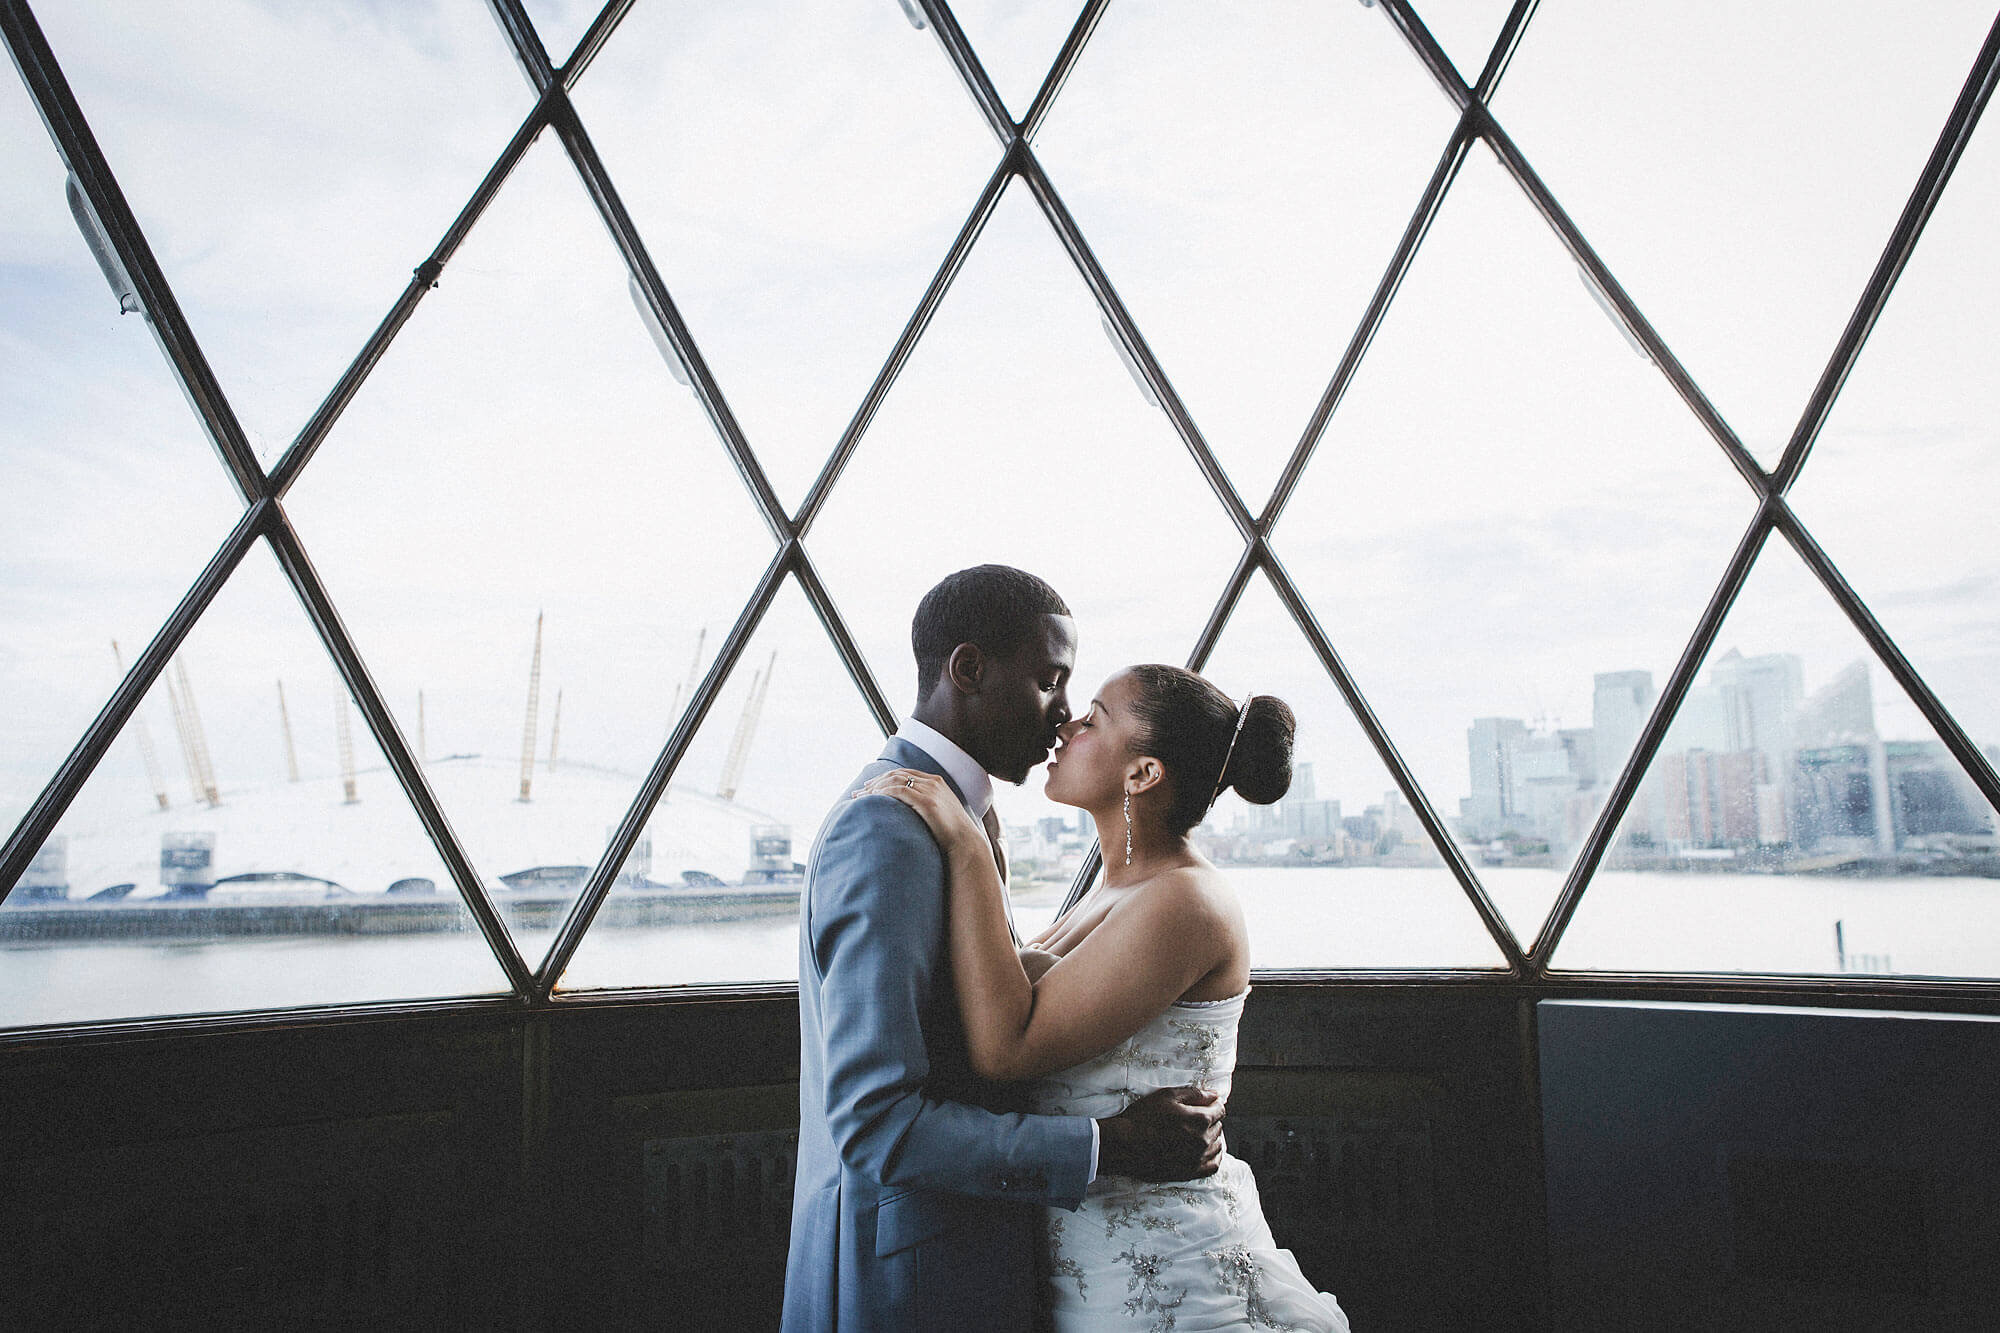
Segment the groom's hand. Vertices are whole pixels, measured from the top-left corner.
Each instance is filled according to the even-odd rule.
[[[1155,1182],[1200,1178],[1216,1172],[1223,1147],[1221,1128],[1225,1105],[1217,1093],[1190,1087],[1160,1089],[1138,1100],[1118,1116],[1099,1120],[1099,1173]]]

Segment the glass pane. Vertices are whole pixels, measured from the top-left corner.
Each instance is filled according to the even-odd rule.
[[[1911,9],[1858,0],[1789,0],[1746,7],[1718,0],[1646,7],[1554,0],[1540,6],[1495,101],[1497,115],[1607,264],[1748,446],[1768,467],[1779,457],[1945,121],[1994,15],[1985,0],[1958,0]]]
[[[1510,0],[1420,0],[1416,7],[1421,19],[1469,86],[1477,83],[1512,6]]]
[[[1586,893],[1553,961],[1562,968],[1781,973],[1856,973],[1989,977],[2000,973],[2000,866],[1993,811],[1789,546],[1774,536],[1763,552],[1652,765],[1609,857]]]
[[[1348,345],[1454,127],[1451,108],[1389,23],[1358,5],[1274,7],[1183,4],[1110,7],[1039,138],[1037,152],[1181,398],[1254,511],[1268,497]]]
[[[1992,243],[1994,219],[2000,216],[2000,131],[1989,108],[1791,494],[1797,511],[1960,724],[1982,744],[2000,743],[2000,611],[2000,551],[1992,539],[1992,517],[2000,496],[2000,385],[1993,373],[1993,349],[2000,344],[2000,257]]]
[[[577,86],[578,107],[692,333],[781,499],[796,508],[850,421],[997,162],[996,144],[931,33],[913,30],[892,0],[832,8],[803,0],[763,0],[724,7],[638,6]]]
[[[405,732],[421,748],[440,799],[531,958],[544,949],[687,701],[687,672],[703,669],[771,557],[770,539],[692,394],[676,383],[649,339],[618,256],[561,149],[550,136],[534,147],[302,477],[291,502],[307,545]]]
[[[0,738],[0,835],[10,833],[113,690],[128,666],[151,638],[242,511],[227,475],[186,403],[142,316],[124,316],[69,213],[63,166],[20,83],[8,72],[0,83],[0,215],[0,475]]]
[[[862,766],[882,753],[883,735],[802,592],[788,579],[751,639],[648,824],[624,878],[607,898],[561,981],[566,989],[797,979],[798,904],[803,868],[820,822]]]
[[[524,7],[535,27],[552,64],[558,69],[563,67],[579,41],[603,7],[604,0],[525,0]]]
[[[1260,573],[1252,578],[1203,674],[1241,703],[1246,694],[1274,694],[1290,704],[1297,719],[1292,790],[1276,805],[1255,807],[1226,791],[1197,835],[1203,851],[1230,876],[1245,913],[1258,968],[1504,967],[1500,951],[1298,628]]]
[[[1072,0],[959,0],[950,7],[987,74],[1016,121],[1025,116],[1083,7]]]
[[[1010,188],[808,540],[820,571],[893,705],[914,702],[915,668],[909,641],[911,616],[923,594],[948,572],[986,562],[1016,565],[1048,579],[1075,611],[1080,639],[1071,696],[1085,700],[1109,673],[1134,661],[1185,661],[1243,546],[1181,442],[1127,374],[1083,284],[1025,188]],[[1028,793],[1001,796],[1002,817],[1019,825],[1073,813],[1040,798],[1038,784]]]
[[[1483,150],[1470,156],[1276,534],[1276,544],[1378,715],[1476,865],[1504,870],[1519,890],[1498,895],[1517,934],[1532,938],[1650,710],[1651,694],[1675,664],[1753,510],[1752,495],[1654,368],[1633,353],[1539,217]]]
[[[269,551],[260,546],[248,554],[83,789],[0,913],[0,1025],[8,1026],[482,993],[505,989],[505,978]]]
[[[37,8],[50,45],[257,454],[267,465],[292,440],[428,255],[533,102],[491,16],[479,5],[367,1],[270,6],[190,0],[134,6],[93,0]]]

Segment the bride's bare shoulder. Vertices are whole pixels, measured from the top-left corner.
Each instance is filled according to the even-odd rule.
[[[1239,914],[1235,898],[1226,878],[1212,866],[1205,863],[1171,868],[1154,877],[1145,887],[1160,909],[1181,916],[1234,920]]]

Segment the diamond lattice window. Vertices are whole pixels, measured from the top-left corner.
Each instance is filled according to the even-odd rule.
[[[2000,143],[1984,116],[2000,64],[1991,5],[1619,6],[1416,0],[1220,8],[1209,3],[585,5],[579,2],[101,7],[1,2],[16,78],[0,78],[0,493],[0,1027],[389,1002],[788,982],[801,867],[821,813],[909,699],[908,612],[942,573],[994,559],[1048,576],[1079,613],[1078,693],[1135,659],[1205,666],[1225,689],[1283,694],[1300,713],[1297,785],[1275,808],[1221,802],[1198,839],[1238,883],[1266,969],[1547,983],[1639,974],[1724,986],[1848,974],[1870,987],[2000,980],[1999,576],[1986,530],[2000,475],[1991,357]],[[1092,830],[1030,788],[1004,795],[1019,916],[1046,920],[1096,875]]]

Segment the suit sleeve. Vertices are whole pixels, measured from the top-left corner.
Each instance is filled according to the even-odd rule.
[[[1095,1139],[1090,1121],[1080,1117],[1005,1114],[925,1095],[930,1066],[921,1023],[945,956],[944,857],[916,812],[886,796],[848,801],[825,830],[810,889],[811,951],[821,978],[819,993],[826,1062],[826,1119],[844,1164],[886,1187],[913,1186],[1073,1208],[1083,1199]]]

